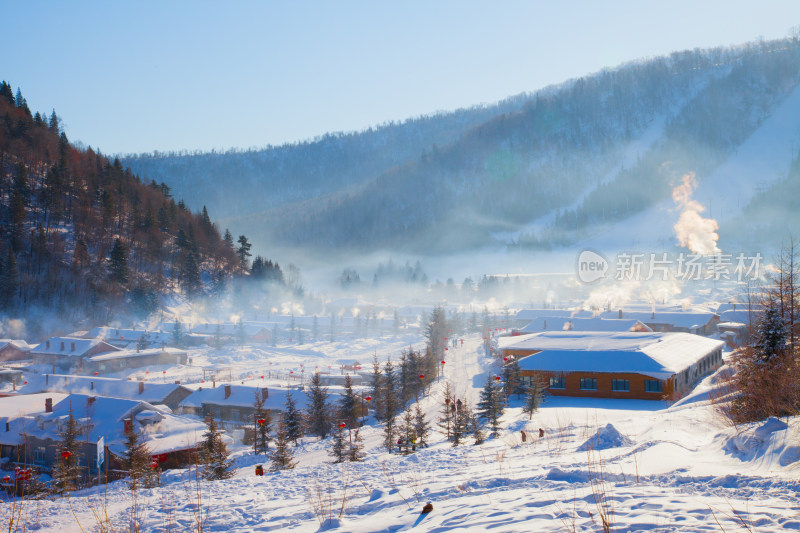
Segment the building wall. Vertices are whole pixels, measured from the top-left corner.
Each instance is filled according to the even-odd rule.
[[[671,397],[673,392],[673,379],[661,380],[663,392],[645,392],[645,381],[656,379],[652,377],[640,374],[621,373],[574,372],[564,373],[542,372],[527,370],[521,370],[520,374],[521,378],[539,376],[543,377],[548,385],[547,392],[555,396],[592,397],[601,398],[630,399],[661,400],[667,397]],[[549,388],[549,377],[562,376],[566,378],[566,387],[562,389]],[[597,378],[597,390],[581,390],[580,385],[581,378]],[[612,391],[612,383],[613,379],[625,379],[629,381],[629,391]]]
[[[4,348],[0,349],[0,362],[11,361],[23,360],[31,358],[29,351],[24,351],[11,344],[7,344]]]

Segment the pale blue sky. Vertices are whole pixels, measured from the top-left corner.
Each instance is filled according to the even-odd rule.
[[[0,77],[21,88],[33,111],[58,111],[69,137],[108,153],[257,147],[311,138],[324,132],[358,130],[387,121],[495,101],[632,60],[689,48],[736,44],[757,39],[783,37],[800,22],[800,1],[732,0],[487,2],[459,1],[348,2],[162,1],[112,2],[0,1]]]

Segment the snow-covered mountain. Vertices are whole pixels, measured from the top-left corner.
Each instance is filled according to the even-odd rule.
[[[123,161],[135,171],[168,184],[194,208],[211,203],[222,224],[262,245],[304,246],[310,249],[402,249],[410,252],[446,253],[488,246],[541,250],[590,240],[612,233],[617,245],[643,241],[674,242],[671,191],[686,174],[693,174],[698,184],[695,198],[708,208],[705,215],[721,219],[724,241],[749,242],[753,228],[769,226],[775,239],[785,238],[791,218],[771,216],[768,210],[747,207],[784,180],[796,181],[790,173],[800,135],[799,106],[800,55],[797,41],[787,39],[725,48],[689,51],[627,64],[490,106],[422,118],[358,133],[327,136],[312,142],[254,151],[219,154],[161,154],[132,156]]]

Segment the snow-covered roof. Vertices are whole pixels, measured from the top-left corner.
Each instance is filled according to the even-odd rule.
[[[741,309],[741,307],[736,310],[729,310],[723,311],[720,315],[720,322],[737,322],[745,324],[757,323],[761,316],[762,311],[758,309],[751,309],[749,312],[746,307]]]
[[[574,310],[540,309],[524,309],[517,312],[513,320],[522,321],[532,321],[542,317],[556,317],[569,318],[573,317],[578,318],[592,318],[592,312],[580,309]]]
[[[106,351],[115,351],[118,349],[99,339],[85,339],[70,337],[53,337],[41,343],[33,348],[31,352],[35,354],[54,355],[64,355],[78,357],[85,355],[86,353],[100,344],[106,344]]]
[[[28,375],[28,383],[19,387],[20,393],[25,394],[52,391],[67,393],[77,393],[120,398],[155,403],[163,402],[171,393],[182,386],[177,384],[142,382],[142,390],[140,394],[140,382],[93,376],[81,376],[50,374],[46,377],[40,374]]]
[[[539,352],[519,360],[520,369],[560,372],[582,371],[591,372],[637,373],[664,379],[682,371],[709,354],[724,347],[724,342],[688,333],[664,333],[632,332],[617,333],[597,332],[546,332],[534,335],[508,347],[508,349],[535,350]]]
[[[124,358],[143,357],[161,354],[180,355],[185,355],[187,352],[181,349],[168,347],[162,348],[150,348],[138,351],[135,349],[127,349],[99,354],[91,357],[90,360],[96,362]]]
[[[88,339],[99,339],[117,341],[129,340],[132,341],[138,341],[143,335],[147,335],[148,341],[152,343],[172,342],[173,337],[171,332],[140,329],[128,329],[114,328],[106,326],[94,328],[83,336]]]
[[[252,386],[220,384],[213,388],[203,387],[195,391],[180,403],[180,407],[188,407],[199,408],[206,404],[211,405],[235,407],[254,407],[256,393],[261,394],[261,388]],[[286,398],[289,390],[284,388],[268,387],[268,397],[265,401],[264,408],[271,410],[284,410]],[[292,397],[299,409],[304,408],[307,397],[303,391],[291,389]],[[225,387],[230,386],[231,393],[229,397],[225,398]]]
[[[697,329],[709,323],[716,315],[711,312],[690,312],[674,311],[664,312],[660,311],[650,312],[632,312],[623,310],[620,318],[620,311],[608,311],[601,313],[600,318],[609,319],[617,318],[638,320],[645,324],[668,324],[676,327],[680,327],[690,329]]]
[[[0,350],[4,349],[6,346],[11,345],[22,351],[30,351],[33,347],[23,340],[7,339],[0,339]]]
[[[759,311],[763,310],[763,305],[757,303],[735,302],[728,303],[724,303],[719,305],[715,311],[716,313],[720,315],[725,312],[730,311],[746,311],[749,309],[755,311]]]
[[[616,331],[620,332],[631,331],[638,327],[648,331],[650,329],[638,320],[634,319],[587,318],[551,317],[539,317],[518,331],[522,333],[545,331],[557,331],[561,330],[584,331]]]
[[[29,415],[45,411],[45,399],[50,398],[55,402],[59,402],[68,396],[67,394],[49,392],[47,393],[24,394],[22,393],[0,398],[0,422],[4,422],[12,418]]]
[[[134,427],[142,433],[152,455],[196,447],[206,429],[204,424],[197,421],[173,415],[146,402],[116,398],[97,397],[79,394],[64,396],[54,405],[52,413],[44,413],[44,397],[56,397],[53,393],[38,395],[42,407],[36,416],[21,416],[10,421],[10,431],[0,433],[0,444],[18,444],[21,435],[45,439],[58,440],[60,430],[69,415],[70,408],[81,427],[80,440],[95,443],[100,436],[105,438],[106,446],[114,453],[120,455],[125,451],[124,419],[133,418]]]

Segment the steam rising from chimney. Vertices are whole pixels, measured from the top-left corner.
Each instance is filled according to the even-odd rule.
[[[696,185],[695,174],[691,172],[681,178],[681,183],[672,190],[672,198],[681,210],[678,222],[673,226],[681,246],[687,247],[694,253],[704,255],[716,254],[720,252],[717,243],[719,236],[716,232],[719,226],[715,219],[704,218],[700,215],[706,208],[691,197]]]

